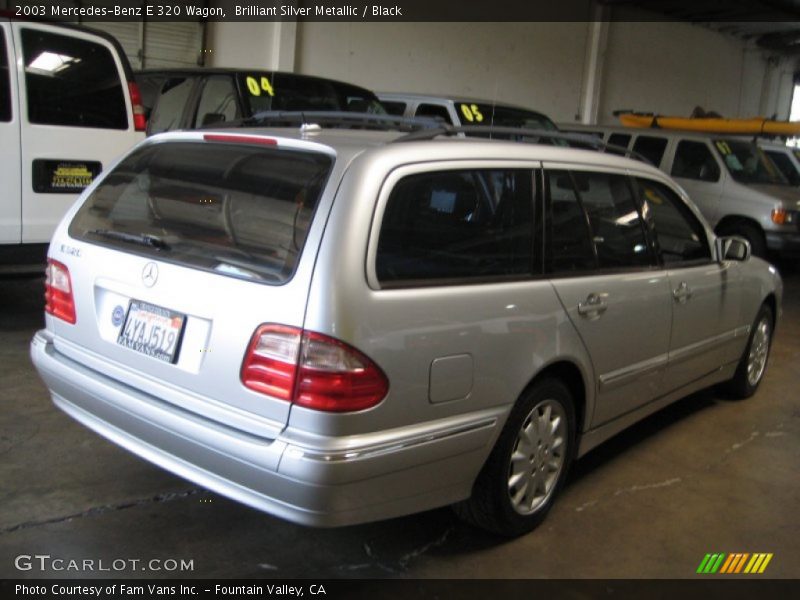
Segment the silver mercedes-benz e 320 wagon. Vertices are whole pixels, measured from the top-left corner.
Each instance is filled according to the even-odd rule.
[[[752,396],[763,377],[783,294],[780,276],[739,238],[716,238],[682,190],[665,174],[638,161],[571,147],[460,137],[438,128],[409,134],[305,125],[299,128],[243,129],[167,133],[145,140],[99,177],[59,226],[50,245],[46,285],[46,327],[32,339],[31,355],[57,406],[88,427],[142,457],[204,487],[279,517],[307,525],[336,526],[382,519],[455,503],[458,514],[487,529],[510,536],[527,532],[543,520],[566,477],[571,461],[641,418],[698,389],[724,382],[734,396]]]

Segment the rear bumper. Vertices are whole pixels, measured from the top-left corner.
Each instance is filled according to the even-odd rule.
[[[56,351],[51,334],[44,330],[37,333],[31,343],[31,358],[59,408],[86,426],[128,450],[190,481],[260,510],[297,523],[316,526],[339,526],[393,517],[445,505],[466,498],[504,418],[505,409],[496,409],[413,427],[344,438],[319,437],[319,444],[300,446],[290,440],[310,436],[294,435],[287,429],[275,439],[264,439],[220,424],[149,395],[87,367]]]
[[[766,241],[768,249],[784,256],[800,256],[800,232],[796,233],[783,233],[766,231]]]

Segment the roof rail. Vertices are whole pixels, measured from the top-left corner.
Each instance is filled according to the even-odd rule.
[[[263,111],[246,118],[211,125],[207,128],[254,126],[261,125],[294,127],[314,125],[390,131],[413,132],[423,129],[440,127],[443,122],[439,119],[421,117],[413,118],[407,118],[389,115],[338,111]]]
[[[634,158],[652,166],[652,161],[639,153],[620,146],[605,143],[594,135],[571,133],[548,130],[509,127],[465,126],[454,126],[439,123],[437,127],[414,131],[396,139],[392,142],[407,142],[433,139],[439,136],[455,136],[461,134],[478,134],[482,137],[509,139],[521,142],[538,143],[540,139],[555,140],[561,140],[581,146],[588,146],[597,150],[609,150],[614,153]],[[525,138],[537,138],[532,140]]]

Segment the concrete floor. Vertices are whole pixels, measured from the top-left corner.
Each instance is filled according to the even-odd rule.
[[[724,400],[710,390],[683,400],[613,439],[578,462],[558,502],[543,525],[536,532],[516,540],[500,540],[457,521],[447,508],[379,523],[334,530],[315,530],[289,524],[212,494],[136,458],[80,426],[53,407],[28,358],[28,342],[42,322],[41,280],[0,281],[0,512],[0,577],[89,576],[93,573],[19,571],[13,566],[16,555],[46,554],[54,558],[103,560],[107,569],[113,559],[193,559],[194,571],[181,573],[147,571],[95,572],[97,576],[277,577],[564,578],[691,578],[706,552],[774,552],[764,577],[800,578],[800,398],[800,272],[784,267],[786,290],[784,319],[777,333],[766,378],[756,397],[742,402]]]

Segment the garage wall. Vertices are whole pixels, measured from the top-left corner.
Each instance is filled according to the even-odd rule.
[[[295,71],[295,59],[296,22],[218,22],[208,21],[206,25],[206,66],[213,67],[259,68]]]
[[[210,66],[228,66],[278,68],[350,81],[375,90],[446,93],[499,99],[541,110],[560,122],[575,122],[580,112],[589,23],[371,23],[302,22],[298,23],[209,23]],[[769,61],[763,52],[741,40],[695,25],[671,22],[624,21],[620,18],[641,19],[645,13],[615,9],[601,53],[598,123],[614,124],[613,109],[624,108],[688,116],[696,105],[730,117],[777,114],[781,118],[788,118],[795,61],[787,59]]]
[[[572,118],[579,109],[580,90],[588,23],[320,23],[306,22],[298,26],[296,67],[299,72],[338,78],[382,91],[428,92],[460,94],[489,99],[496,97],[505,101],[538,108],[563,119]]]
[[[706,110],[713,110],[725,116],[750,116],[779,112],[783,118],[788,118],[788,104],[779,102],[779,81],[783,70],[793,71],[790,64],[772,66],[775,81],[767,85],[766,98],[762,92],[768,68],[767,58],[762,52],[732,37],[690,24],[667,22],[634,22],[616,21],[609,24],[608,40],[601,92],[599,122],[615,123],[612,110],[627,108],[676,115],[690,115],[695,106],[701,106]]]

